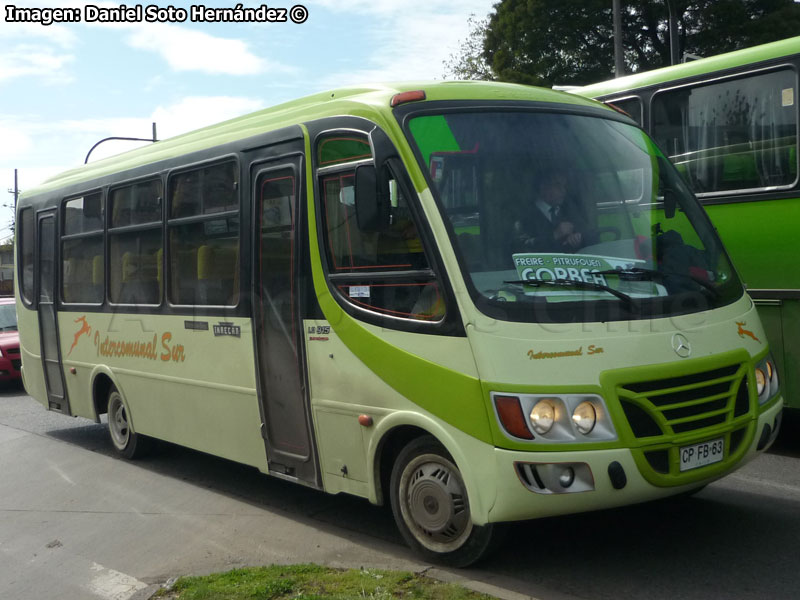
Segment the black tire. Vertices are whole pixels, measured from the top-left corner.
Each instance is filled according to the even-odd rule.
[[[471,522],[469,501],[464,483],[459,470],[446,450],[431,435],[414,439],[399,453],[392,470],[390,487],[392,509],[397,526],[408,545],[417,552],[433,562],[453,567],[466,567],[486,556],[496,546],[499,530],[496,524],[477,526]]]
[[[113,386],[109,389],[107,415],[109,434],[113,445],[118,454],[128,459],[134,459],[143,457],[150,451],[152,439],[133,432],[130,427],[128,410],[119,391]]]

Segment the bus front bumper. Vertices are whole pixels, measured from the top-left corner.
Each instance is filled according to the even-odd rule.
[[[780,399],[760,414],[748,437],[748,446],[737,460],[728,464],[721,472],[718,464],[697,467],[690,472],[691,483],[672,485],[655,485],[642,473],[632,450],[627,448],[570,452],[526,452],[495,449],[497,496],[488,516],[488,522],[513,521],[605,509],[649,501],[680,494],[703,486],[732,472],[768,448],[777,435],[784,400]]]

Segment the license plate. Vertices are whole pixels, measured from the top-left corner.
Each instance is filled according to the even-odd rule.
[[[722,461],[724,457],[724,442],[723,438],[720,438],[688,446],[681,447],[679,451],[680,455],[680,470],[681,472],[704,466]]]

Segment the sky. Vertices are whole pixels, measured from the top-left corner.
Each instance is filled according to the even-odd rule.
[[[497,0],[465,0],[434,3],[424,0],[279,0],[275,3],[210,1],[193,5],[203,9],[244,7],[285,9],[286,22],[221,22],[192,20],[191,2],[27,2],[3,2],[0,24],[0,243],[10,237],[13,214],[14,169],[18,170],[18,189],[30,189],[56,173],[82,164],[94,143],[111,136],[150,138],[155,121],[159,140],[320,91],[367,82],[444,79],[444,63],[468,36],[468,19],[471,13],[482,19]],[[91,153],[90,161],[133,149],[142,143],[112,141],[101,144]],[[121,5],[130,9],[119,23],[99,20]],[[61,19],[70,17],[79,21],[44,24],[42,20],[59,14],[43,9],[63,9]],[[22,17],[35,17],[39,22],[22,22]]]

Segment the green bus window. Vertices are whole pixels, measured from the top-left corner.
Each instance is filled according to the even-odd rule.
[[[34,292],[34,216],[32,208],[25,208],[20,211],[19,222],[20,220],[18,251],[18,255],[20,290],[21,297],[28,302],[33,302]]]
[[[793,70],[786,69],[670,90],[656,94],[653,101],[653,136],[698,193],[708,193],[792,185],[797,177],[797,90],[796,75]]]
[[[103,200],[101,192],[70,199],[64,203],[61,263],[61,298],[66,303],[83,303],[98,304],[103,302],[104,294],[103,211]]]
[[[418,227],[406,198],[396,180],[390,180],[390,226],[383,231],[364,231],[359,227],[356,216],[354,188],[355,182],[355,168],[342,163],[342,168],[322,175],[320,180],[322,209],[329,272],[336,277],[335,285],[343,297],[353,305],[385,315],[415,320],[438,321],[444,317],[444,302],[437,282],[432,280],[430,266],[425,254]],[[370,158],[368,142],[334,137],[321,142],[319,148],[321,166],[323,157],[335,162],[333,149],[351,150],[350,162]],[[394,274],[399,272],[409,273],[398,278]],[[369,273],[370,277],[364,279],[360,274]]]
[[[176,174],[169,179],[170,200],[168,230],[169,257],[168,298],[173,305],[191,305],[234,306],[239,302],[239,273],[240,269],[239,240],[240,222],[239,218],[238,169],[233,161]]]
[[[632,118],[640,127],[643,126],[642,107],[641,100],[637,97],[633,97],[631,98],[625,98],[617,100],[612,100],[608,102],[611,105],[622,111]]]

